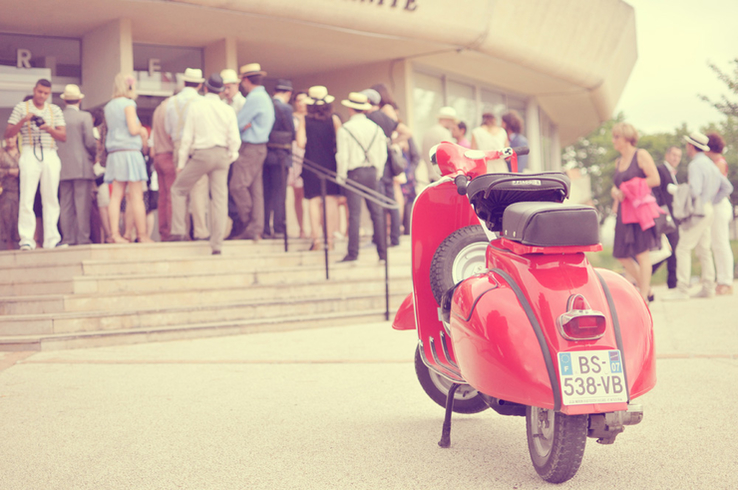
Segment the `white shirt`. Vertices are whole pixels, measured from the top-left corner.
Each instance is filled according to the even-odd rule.
[[[191,87],[184,87],[178,94],[170,98],[166,108],[165,123],[165,129],[175,143],[181,139],[184,125],[189,107],[193,102],[201,97],[195,88]]]
[[[15,125],[29,113],[39,116],[44,119],[47,124],[54,128],[66,126],[62,111],[57,105],[46,102],[42,109],[38,109],[31,99],[27,101],[18,103],[14,108],[8,121],[8,124]],[[41,147],[51,150],[57,148],[56,143],[51,134],[46,131],[39,129],[33,122],[29,121],[21,127],[20,132],[23,146],[33,146],[35,141],[40,141]]]
[[[183,168],[193,150],[221,147],[227,148],[230,154],[230,163],[236,160],[241,143],[239,130],[235,112],[221,101],[218,95],[213,93],[209,93],[192,103],[188,111],[179,150],[178,168]]]
[[[245,103],[246,99],[239,90],[236,94],[230,103],[227,98],[222,99],[225,104],[233,108],[233,109],[237,115]]]
[[[367,118],[364,114],[355,114],[337,131],[337,148],[336,159],[338,176],[345,179],[348,171],[367,166],[373,166],[377,168],[377,176],[378,180],[383,174],[385,164],[387,160],[387,144],[383,130],[375,123]]]

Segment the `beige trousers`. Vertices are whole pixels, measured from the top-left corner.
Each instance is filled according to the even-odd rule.
[[[210,200],[208,176],[204,174],[195,184],[191,190],[185,205],[192,217],[193,229],[193,235],[195,239],[206,239],[211,235],[208,226],[208,219],[207,214]],[[174,168],[177,169],[179,154],[180,142],[174,142],[173,159]]]

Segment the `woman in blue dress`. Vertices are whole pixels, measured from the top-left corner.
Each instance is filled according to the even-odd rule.
[[[137,96],[135,89],[135,77],[119,73],[115,79],[112,100],[105,105],[104,113],[107,130],[105,145],[107,152],[106,169],[104,179],[104,183],[113,183],[108,210],[111,224],[111,239],[116,243],[125,243],[129,241],[121,236],[119,223],[121,203],[127,187],[127,203],[132,209],[139,242],[154,242],[149,237],[146,230],[146,213],[143,198],[143,183],[148,180],[143,153],[149,132],[141,125],[136,113],[136,104],[134,100]]]

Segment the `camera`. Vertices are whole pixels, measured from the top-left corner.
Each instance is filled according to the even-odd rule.
[[[45,124],[45,120],[41,117],[36,115],[32,115],[31,121],[36,127],[40,127],[44,125]]]

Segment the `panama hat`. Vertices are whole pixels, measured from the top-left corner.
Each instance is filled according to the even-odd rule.
[[[69,84],[65,86],[64,91],[60,97],[63,100],[80,100],[84,98],[84,94],[82,94],[78,85],[73,84]]]
[[[456,110],[452,107],[447,106],[440,108],[437,118],[440,119],[450,119],[455,121],[458,119]]]
[[[225,69],[219,72],[224,84],[239,83],[240,80],[235,70],[231,69]]]
[[[261,67],[259,63],[250,63],[240,67],[239,74],[241,78],[256,75],[266,76],[267,72],[261,70]]]
[[[361,93],[355,92],[349,93],[348,99],[343,100],[341,104],[346,107],[361,111],[365,111],[371,109],[372,105],[368,101],[367,96]]]
[[[205,81],[203,77],[202,70],[200,69],[187,68],[184,73],[182,79],[184,82],[195,83],[201,83]]]
[[[309,105],[322,105],[331,103],[335,100],[334,96],[328,94],[327,88],[324,86],[314,86],[309,88],[308,93],[308,97],[305,102]]]
[[[699,132],[693,132],[688,135],[684,135],[684,140],[688,143],[704,151],[709,151],[710,149],[708,145],[710,139],[705,135]]]

